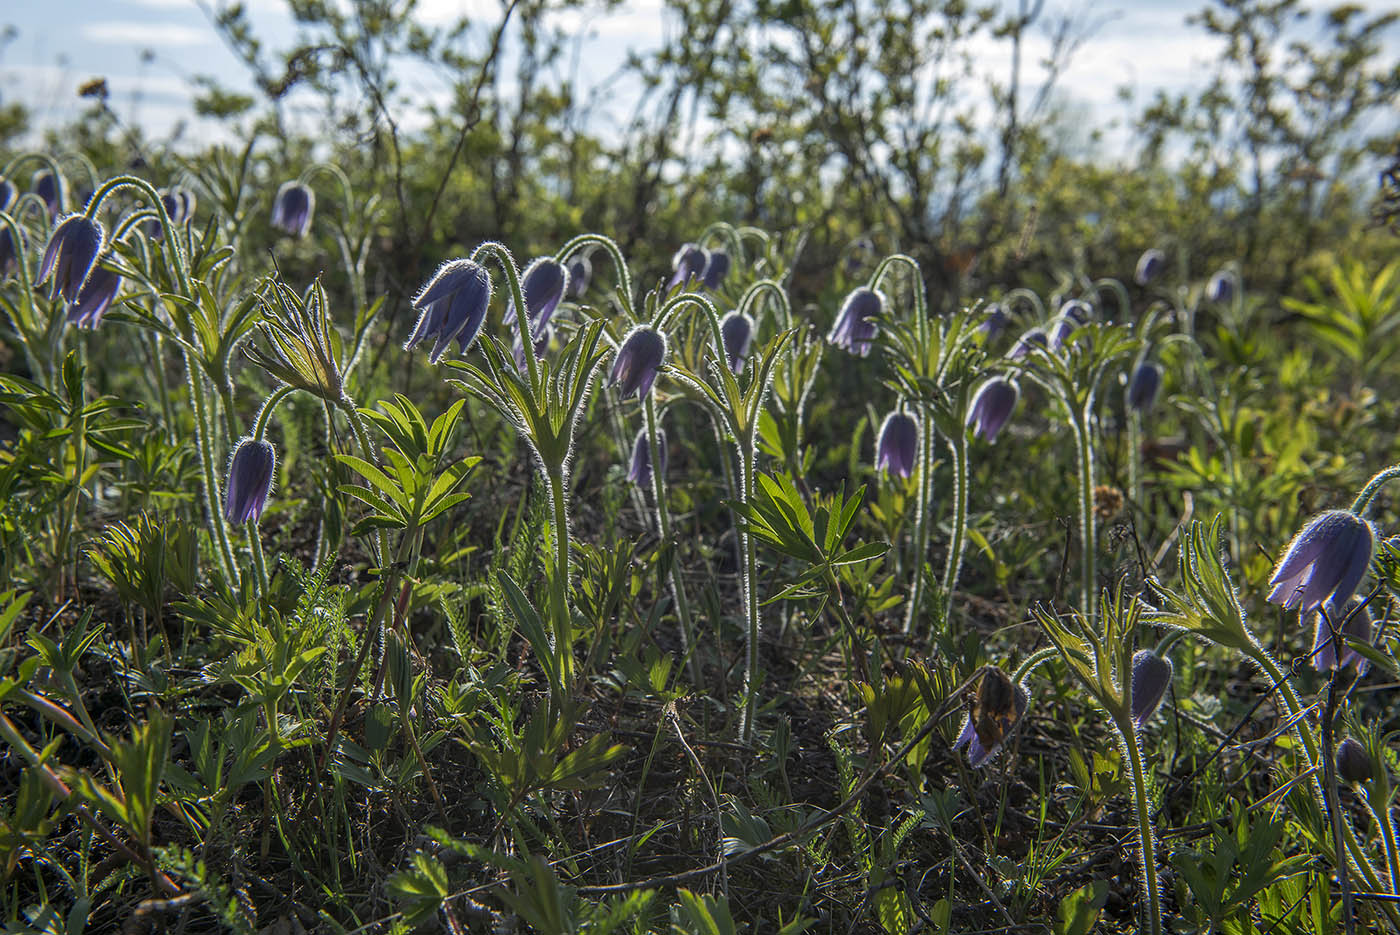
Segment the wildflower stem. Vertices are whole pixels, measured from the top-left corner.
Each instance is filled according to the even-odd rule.
[[[555,556],[553,574],[551,578],[552,599],[551,616],[553,623],[554,652],[563,697],[555,699],[554,710],[561,711],[572,690],[574,662],[572,652],[572,620],[568,604],[570,565],[570,547],[567,517],[567,490],[562,465],[550,465],[547,471],[549,491],[552,509]]]
[[[1141,442],[1142,420],[1141,413],[1131,408],[1128,413],[1128,486],[1131,506],[1142,511],[1141,458]]]
[[[667,499],[664,469],[661,463],[661,453],[653,393],[645,396],[645,415],[652,489],[662,542],[674,549],[678,540],[673,535]],[[671,583],[674,594],[679,621],[683,657],[690,659],[694,640],[693,623],[680,569],[680,564],[673,555],[669,563]],[[692,676],[698,676],[692,659],[691,664]]]
[[[222,495],[214,468],[214,459],[208,422],[208,403],[202,378],[191,356],[192,351],[187,347],[183,351],[194,414],[196,435],[201,467],[204,477],[204,490],[206,506],[214,532],[222,572],[229,584],[236,588],[239,581],[238,571],[220,503]]]
[[[1093,464],[1091,432],[1087,412],[1080,410],[1067,397],[1066,402],[1075,437],[1079,480],[1078,500],[1080,533],[1082,552],[1080,605],[1091,626],[1097,622],[1098,608],[1093,596],[1096,577],[1096,535],[1093,495]]]
[[[615,290],[624,313],[634,322],[636,317],[632,304],[633,288],[627,264],[615,242],[606,236],[593,233],[587,233],[570,239],[557,253],[556,257],[561,263],[566,262],[569,257],[583,247],[593,245],[600,246],[610,257],[614,266],[618,282]],[[518,304],[518,308],[524,308],[524,304]]]
[[[958,424],[959,431],[948,440],[952,454],[954,478],[953,503],[954,512],[951,541],[943,580],[945,621],[951,617],[953,596],[959,574],[965,547],[968,498],[968,470],[966,432],[960,420]]]
[[[752,740],[756,713],[757,679],[761,625],[756,591],[757,583],[756,553],[753,538],[741,526],[738,531],[739,543],[743,564],[743,592],[745,603],[747,634],[744,685],[744,709],[741,724],[741,738],[745,743]],[[756,464],[751,428],[747,437],[738,442],[740,500],[746,504],[751,502]]]
[[[1151,813],[1142,751],[1132,721],[1120,722],[1115,718],[1115,724],[1123,740],[1130,764],[1135,808],[1137,817],[1141,867],[1147,894],[1147,930],[1150,935],[1160,935],[1162,930],[1160,900]]]
[[[1395,464],[1379,472],[1370,479],[1351,506],[1351,512],[1365,518],[1369,512],[1372,501],[1386,483],[1400,475],[1400,464]]]
[[[933,492],[932,476],[933,460],[933,440],[931,411],[927,405],[919,402],[920,433],[919,476],[916,507],[911,595],[906,613],[904,632],[910,634],[920,613],[923,600],[924,582],[923,566],[929,539],[929,516]]]
[[[1380,831],[1386,855],[1387,868],[1390,881],[1390,893],[1400,895],[1400,851],[1397,847],[1394,825],[1386,815],[1388,808],[1387,804],[1388,794],[1377,796],[1368,784],[1363,800],[1373,822]],[[1377,810],[1373,797],[1380,798],[1381,808]]]
[[[1034,653],[1029,657],[1017,668],[1012,676],[1012,683],[1019,685],[1037,668],[1060,654],[1060,650],[1053,645],[1042,649]]]

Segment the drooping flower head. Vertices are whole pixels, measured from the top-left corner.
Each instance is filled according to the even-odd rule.
[[[988,667],[984,674],[973,703],[959,736],[953,745],[953,750],[967,745],[969,764],[975,768],[980,767],[993,757],[1024,715],[1029,703],[1029,692],[1023,685],[1015,684],[1000,668]]]
[[[736,374],[743,370],[753,337],[754,323],[748,314],[736,310],[728,313],[721,319],[720,330],[729,367]]]
[[[100,223],[81,214],[75,214],[63,220],[53,231],[41,263],[38,280],[42,283],[53,277],[52,294],[59,294],[69,303],[75,302],[93,269],[102,250],[105,234]]]
[[[264,511],[271,490],[275,465],[275,451],[272,445],[264,439],[249,438],[241,439],[233,454],[229,465],[225,512],[225,517],[231,522],[240,523],[258,520]]]
[[[1033,326],[1021,334],[1014,345],[1007,353],[1007,359],[1016,360],[1025,358],[1036,348],[1049,349],[1049,340],[1044,330],[1037,326]]]
[[[301,182],[293,180],[283,183],[275,196],[271,218],[271,224],[276,228],[291,236],[299,238],[306,234],[310,226],[314,212],[315,198],[314,190]]]
[[[0,226],[0,282],[5,279],[17,268],[20,250],[16,245],[13,232],[9,226]],[[21,245],[24,241],[24,236],[21,229]]]
[[[591,262],[585,254],[578,254],[569,262],[568,291],[569,298],[577,300],[582,297],[588,288],[592,273],[592,267]]]
[[[1019,386],[1013,381],[1001,376],[993,376],[984,382],[976,391],[969,406],[967,424],[973,426],[974,436],[993,443],[1013,412],[1019,399]]]
[[[628,475],[628,480],[635,485],[651,485],[651,467],[650,448],[647,429],[643,427],[635,437]],[[666,433],[659,425],[657,429],[658,440],[658,456],[657,461],[658,469],[664,477],[668,462]]]
[[[0,177],[0,211],[8,211],[13,202],[18,198],[18,188],[13,182],[6,178]]]
[[[66,320],[81,329],[95,329],[117,295],[121,285],[121,278],[117,273],[100,266],[93,270],[78,296],[77,301],[68,304],[66,312]]]
[[[532,333],[536,361],[541,358],[553,337],[554,328],[552,324],[547,324],[542,327],[533,328]],[[528,366],[525,358],[523,345],[519,334],[517,333],[512,346],[513,359],[518,370],[525,372]]]
[[[852,291],[845,299],[827,339],[829,343],[862,357],[868,356],[878,333],[878,318],[882,314],[886,300],[882,293],[867,287],[861,287]]]
[[[977,329],[980,334],[989,342],[995,339],[1011,323],[1011,318],[1003,305],[999,304],[992,304],[986,309],[984,316]]]
[[[669,292],[679,286],[687,289],[692,280],[700,279],[703,275],[708,261],[708,253],[696,243],[689,242],[682,245],[672,257],[673,274],[666,286],[666,291]]]
[[[1368,570],[1373,553],[1374,537],[1370,524],[1349,510],[1331,510],[1314,517],[1293,539],[1270,580],[1273,588],[1266,599],[1287,609],[1299,608],[1302,613],[1308,613],[1326,602],[1330,608],[1344,607]]]
[[[1134,279],[1139,286],[1145,286],[1160,276],[1165,270],[1167,261],[1164,253],[1160,249],[1152,248],[1145,251],[1138,260],[1135,270]]]
[[[1205,291],[1206,298],[1213,303],[1224,303],[1230,301],[1234,296],[1236,285],[1236,277],[1230,270],[1222,269],[1213,274],[1207,284]]]
[[[1143,729],[1161,703],[1170,685],[1174,670],[1171,661],[1150,650],[1144,649],[1137,652],[1133,657],[1130,683],[1131,699],[1131,715],[1138,730]]]
[[[33,180],[32,190],[44,203],[51,218],[56,218],[62,208],[61,186],[58,177],[48,170],[37,173]]]
[[[1372,777],[1372,762],[1363,745],[1354,738],[1348,737],[1339,744],[1336,751],[1335,762],[1337,774],[1345,782],[1354,784],[1369,782]]]
[[[901,411],[893,411],[887,415],[882,424],[878,436],[876,466],[878,470],[902,479],[908,479],[914,472],[918,442],[918,423],[911,414]]]
[[[196,203],[196,197],[193,192],[183,188],[175,188],[164,191],[160,194],[161,202],[172,223],[178,227],[186,222],[193,214]],[[162,223],[158,220],[153,220],[146,226],[150,237],[158,239],[163,236]]]
[[[1150,361],[1142,361],[1134,371],[1128,385],[1126,399],[1129,408],[1138,412],[1145,412],[1154,404],[1162,383],[1162,371],[1158,365]]]
[[[492,291],[490,278],[485,267],[469,259],[458,259],[444,263],[414,299],[413,307],[421,313],[404,348],[409,351],[430,338],[435,342],[429,354],[429,362],[436,362],[455,338],[464,353],[477,337],[486,318]]]
[[[703,286],[706,290],[715,291],[721,286],[731,267],[731,259],[727,251],[720,247],[710,251],[702,275]]]
[[[642,325],[634,328],[626,337],[617,353],[609,378],[609,385],[621,384],[621,397],[625,399],[635,394],[639,399],[650,392],[660,367],[664,361],[667,348],[665,337],[655,329]]]
[[[1372,637],[1373,621],[1368,607],[1356,598],[1352,598],[1341,608],[1319,607],[1314,613],[1314,639],[1310,656],[1312,664],[1317,671],[1323,672],[1354,665],[1357,675],[1364,675],[1369,667],[1369,660],[1346,642],[1350,639],[1369,643]],[[1337,658],[1337,647],[1333,639],[1334,629],[1337,633],[1342,651],[1340,665]]]
[[[528,265],[521,276],[521,288],[526,306],[529,312],[532,330],[536,331],[547,324],[564,296],[568,286],[568,272],[563,264],[552,258],[538,258]],[[512,324],[517,316],[513,296],[508,301],[503,320],[506,324]]]

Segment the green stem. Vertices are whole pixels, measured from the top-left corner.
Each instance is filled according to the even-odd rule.
[[[755,542],[741,527],[738,534],[743,563],[742,579],[747,629],[744,684],[744,705],[740,735],[745,743],[752,741],[756,715],[757,687],[761,625],[757,595],[757,575]],[[746,504],[751,501],[756,463],[751,437],[738,443],[740,499]]]
[[[192,352],[188,347],[183,350],[194,415],[197,443],[204,480],[204,489],[206,505],[214,531],[223,574],[226,580],[236,588],[240,579],[221,504],[222,494],[214,468],[214,459],[208,423],[208,403],[202,378],[191,356]]]
[[[1115,725],[1123,740],[1131,768],[1135,810],[1137,815],[1140,847],[1140,862],[1147,894],[1148,935],[1160,935],[1162,930],[1159,888],[1150,807],[1142,753],[1136,733],[1131,723],[1121,724],[1115,721]]]
[[[916,509],[912,571],[913,579],[909,604],[906,613],[904,628],[905,635],[912,633],[923,602],[924,580],[923,567],[929,540],[929,517],[933,492],[932,478],[933,466],[933,437],[931,413],[928,406],[921,403],[919,407],[920,433],[919,476]]]
[[[1131,409],[1128,413],[1128,486],[1132,505],[1140,511],[1143,507],[1143,495],[1141,479],[1141,439],[1142,417],[1138,411]]]
[[[954,482],[954,510],[952,536],[943,582],[945,606],[944,613],[945,621],[951,618],[953,596],[960,570],[965,546],[968,499],[968,468],[966,446],[966,433],[960,421],[959,432],[950,441],[953,458]]]
[[[1369,511],[1371,503],[1382,486],[1400,474],[1400,463],[1389,467],[1375,474],[1362,490],[1352,505],[1351,511],[1364,518]]]
[[[553,531],[555,550],[554,568],[550,583],[553,597],[551,611],[553,630],[554,651],[563,697],[554,700],[554,711],[561,711],[571,694],[573,682],[572,620],[568,602],[570,567],[570,545],[567,515],[567,489],[562,466],[551,466],[547,473],[553,520]]]
[[[633,288],[627,264],[615,242],[606,236],[590,233],[571,238],[557,253],[556,258],[561,262],[565,262],[582,247],[593,245],[600,246],[612,260],[618,280],[616,291],[623,311],[630,321],[635,321],[636,317],[632,303]],[[525,307],[518,304],[519,309]]]
[[[655,412],[654,395],[647,393],[644,404],[652,488],[662,542],[674,548],[678,547],[678,540],[673,534],[667,499],[664,470],[660,462],[659,434]],[[680,563],[674,554],[669,562],[671,583],[674,594],[679,622],[683,657],[691,660],[692,676],[698,677],[691,652],[694,641],[694,629],[680,568]]]
[[[1017,668],[1012,676],[1013,683],[1019,685],[1028,677],[1031,672],[1046,662],[1060,655],[1060,650],[1053,645],[1042,649],[1034,653],[1029,657]]]
[[[1387,868],[1391,886],[1390,893],[1400,895],[1400,851],[1397,847],[1394,826],[1387,814],[1386,796],[1381,796],[1382,806],[1379,810],[1375,807],[1372,790],[1368,784],[1365,792],[1364,801],[1374,823],[1380,831],[1386,855]]]
[[[258,597],[264,597],[268,590],[269,578],[260,539],[259,529],[256,521],[250,520],[246,525],[246,531],[254,561],[254,565],[256,573],[255,583]]]
[[[1087,413],[1070,405],[1071,422],[1075,435],[1079,481],[1078,495],[1080,535],[1083,553],[1081,567],[1081,585],[1080,602],[1082,611],[1092,626],[1097,622],[1098,609],[1093,599],[1096,576],[1096,530],[1093,509],[1093,469],[1092,442]]]

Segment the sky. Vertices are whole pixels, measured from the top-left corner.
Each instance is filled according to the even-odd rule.
[[[75,89],[93,77],[105,77],[111,93],[110,104],[124,121],[144,127],[153,136],[164,136],[183,121],[187,140],[203,140],[227,130],[192,115],[193,77],[209,74],[231,88],[248,90],[247,72],[217,35],[196,0],[21,0],[2,5],[0,22],[6,37],[0,45],[0,102],[20,101],[31,109],[36,131],[61,125],[83,109]],[[1219,51],[1218,45],[1185,22],[1206,0],[1047,0],[1047,13],[1073,13],[1094,27],[1059,83],[1061,102],[1085,115],[1094,126],[1123,126],[1158,89],[1176,92],[1199,85]],[[682,28],[657,0],[631,0],[615,10],[560,13],[559,22],[571,30],[583,30],[578,79],[586,87],[599,85],[617,72],[628,53],[655,50],[668,30]],[[281,0],[246,0],[258,35],[277,47],[289,45],[296,32]],[[428,26],[447,24],[460,15],[493,18],[501,8],[497,0],[419,0],[418,15]],[[446,101],[449,93],[446,78],[424,71],[400,79],[416,100]],[[636,94],[625,84],[612,86],[605,107],[592,118],[601,125],[621,125]],[[1003,74],[1009,65],[1004,48],[989,44],[977,65]],[[1047,40],[1037,33],[1025,58],[1028,76]],[[1386,45],[1400,58],[1400,29],[1392,29]],[[1369,7],[1374,13],[1400,0],[1374,0]],[[1132,104],[1120,99],[1120,89],[1132,90]]]

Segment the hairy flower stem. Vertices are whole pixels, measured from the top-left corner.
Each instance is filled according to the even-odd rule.
[[[1388,808],[1386,802],[1387,796],[1376,796],[1371,787],[1367,786],[1363,800],[1373,823],[1380,831],[1386,855],[1387,870],[1390,881],[1390,894],[1400,894],[1400,851],[1397,847],[1394,823],[1384,816]],[[1373,796],[1380,799],[1381,807],[1377,808]]]
[[[1140,866],[1147,895],[1147,923],[1145,930],[1151,935],[1161,935],[1162,929],[1159,883],[1155,857],[1155,848],[1150,805],[1142,751],[1132,722],[1120,723],[1115,719],[1115,726],[1119,733],[1130,764],[1135,808],[1138,824]]]
[[[645,401],[645,415],[652,489],[657,517],[658,526],[663,543],[673,549],[677,548],[677,540],[673,534],[668,505],[664,470],[660,462],[659,436],[653,394],[647,394]],[[698,684],[697,664],[693,657],[694,635],[693,623],[680,569],[680,563],[673,555],[669,563],[671,584],[677,611],[683,657],[687,659],[691,674]]]
[[[930,520],[933,492],[933,438],[931,412],[928,406],[921,403],[919,407],[920,431],[920,446],[918,472],[918,490],[916,508],[912,572],[913,580],[904,627],[905,634],[911,634],[922,610],[924,583],[923,565],[928,549]]]
[[[953,501],[954,516],[948,556],[943,580],[944,600],[944,620],[951,618],[953,596],[956,587],[965,548],[968,499],[968,469],[966,431],[961,431],[948,441],[952,454],[954,478]]]
[[[1136,409],[1128,412],[1128,455],[1127,459],[1129,496],[1132,507],[1140,511],[1143,509],[1143,494],[1141,474],[1142,416]]]
[[[1068,405],[1071,423],[1075,435],[1079,484],[1078,499],[1080,535],[1082,551],[1080,605],[1092,628],[1096,626],[1098,615],[1097,602],[1093,599],[1096,576],[1096,533],[1093,494],[1093,464],[1092,441],[1088,413]]]
[[[1364,518],[1369,512],[1371,502],[1383,486],[1391,480],[1400,475],[1400,463],[1384,469],[1373,476],[1365,486],[1352,504],[1351,511]]]
[[[554,699],[553,710],[562,711],[572,691],[574,663],[572,645],[572,619],[569,607],[570,545],[567,515],[567,489],[562,466],[550,466],[548,470],[548,486],[552,510],[555,557],[550,583],[552,596],[551,611],[553,647],[562,697]]]
[[[220,503],[222,495],[214,468],[214,457],[208,420],[208,402],[202,378],[191,356],[191,351],[186,347],[184,356],[193,409],[197,446],[204,483],[205,504],[215,536],[221,570],[226,581],[236,589],[239,582],[237,567]]]
[[[753,538],[741,528],[738,534],[743,566],[743,593],[745,604],[747,631],[744,681],[743,685],[744,703],[740,735],[744,742],[751,742],[755,723],[757,698],[757,678],[761,629],[759,606],[756,590],[757,582],[756,550]],[[751,503],[756,467],[756,452],[750,429],[750,437],[740,442],[738,448],[740,498],[743,503]]]

